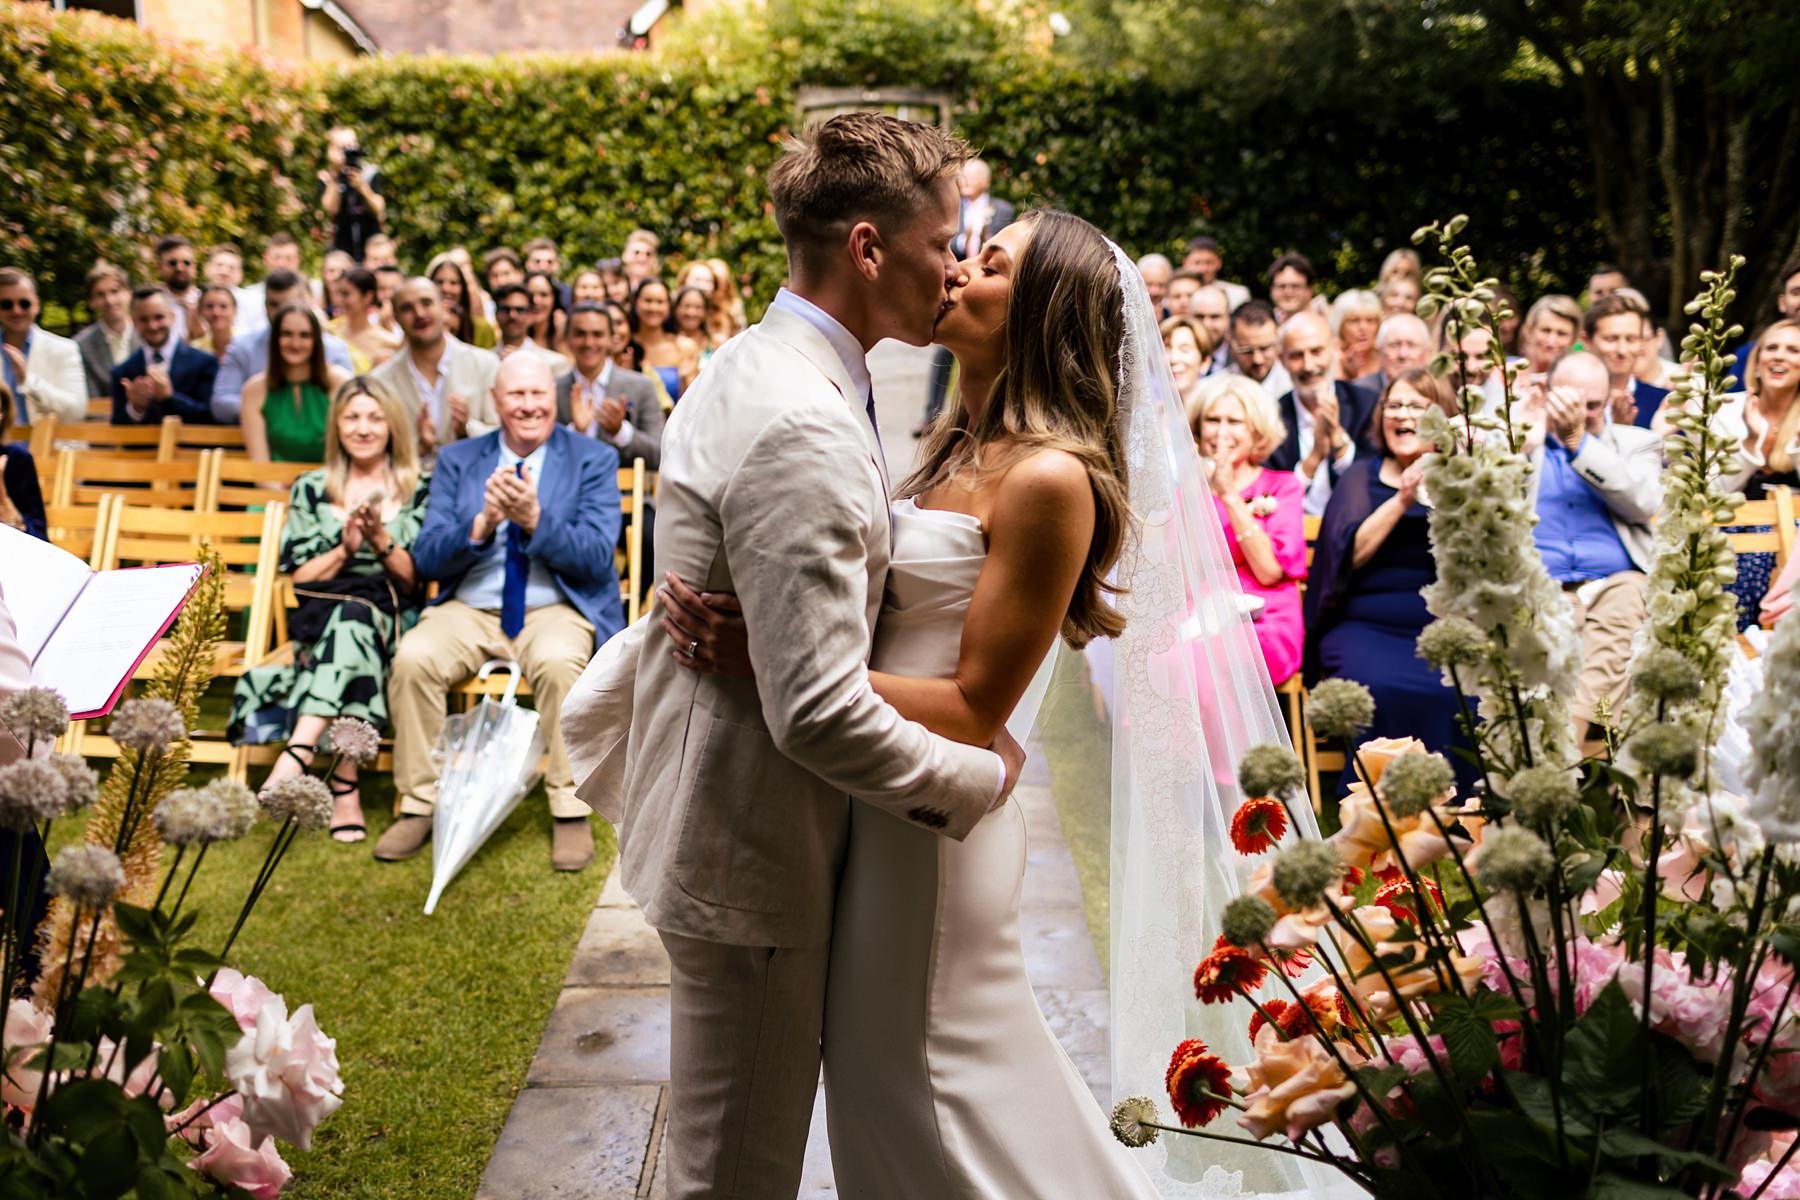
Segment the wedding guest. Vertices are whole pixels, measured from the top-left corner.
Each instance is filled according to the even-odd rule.
[[[469,269],[445,254],[433,258],[427,268],[426,277],[437,286],[452,334],[464,343],[485,349],[492,349],[500,343],[497,327],[477,310],[476,289]]]
[[[473,256],[466,246],[460,243],[452,246],[439,257],[446,258],[462,267],[469,287],[468,294],[471,298],[468,309],[476,316],[492,322],[493,308],[492,300],[478,283]],[[429,264],[426,275],[430,277]]]
[[[744,295],[730,266],[722,259],[712,258],[704,261],[715,281],[716,285],[711,295],[713,311],[708,323],[717,338],[722,332],[724,341],[747,328],[747,316],[744,304]]]
[[[405,278],[400,269],[392,264],[373,268],[377,283],[377,299],[379,307],[378,323],[399,333],[399,325],[393,310],[393,295]]]
[[[1369,434],[1376,395],[1333,376],[1335,347],[1327,319],[1306,311],[1290,318],[1281,328],[1279,342],[1283,364],[1294,386],[1277,401],[1279,415],[1286,439],[1271,451],[1267,462],[1274,469],[1295,472],[1306,492],[1306,512],[1323,513],[1336,481],[1360,453],[1374,448]]]
[[[1209,372],[1228,370],[1230,363],[1230,302],[1225,288],[1219,284],[1208,284],[1196,291],[1190,302],[1190,315],[1207,334],[1214,348]]]
[[[659,275],[661,267],[659,254],[661,241],[653,232],[641,228],[632,231],[625,240],[621,260],[622,269],[633,291],[642,283]]]
[[[130,311],[140,345],[128,358],[113,369],[110,386],[113,425],[159,424],[165,416],[176,416],[189,423],[213,424],[210,402],[220,362],[215,356],[184,343],[174,336],[172,304],[166,291],[154,285],[142,285],[133,292]]]
[[[1776,276],[1776,290],[1774,300],[1777,320],[1800,317],[1800,256],[1783,263]],[[1745,388],[1749,379],[1749,357],[1757,340],[1752,337],[1747,339],[1733,351],[1734,363],[1733,374],[1737,380],[1736,387]]]
[[[1669,392],[1665,389],[1642,383],[1635,377],[1635,369],[1643,346],[1648,314],[1639,303],[1617,293],[1619,289],[1613,288],[1590,304],[1584,319],[1585,346],[1605,363],[1613,382],[1612,420],[1648,428]]]
[[[561,354],[566,333],[566,310],[556,280],[548,273],[532,271],[527,274],[524,285],[532,307],[527,335],[543,348]]]
[[[1620,714],[1629,691],[1628,668],[1634,635],[1646,620],[1647,573],[1654,551],[1652,526],[1662,503],[1663,440],[1657,433],[1607,420],[1611,387],[1608,368],[1594,354],[1577,352],[1556,362],[1543,388],[1521,409],[1533,428],[1526,442],[1534,467],[1536,525],[1533,536],[1548,573],[1569,596],[1582,646],[1582,668],[1569,708],[1578,742],[1590,742],[1589,727],[1602,700],[1611,714]]]
[[[174,303],[175,331],[178,338],[186,339],[189,319],[197,315],[199,289],[196,284],[196,254],[192,242],[180,235],[166,235],[155,243],[154,259],[160,280],[171,296]]]
[[[1241,284],[1224,280],[1220,277],[1223,267],[1222,249],[1217,240],[1208,236],[1197,236],[1187,243],[1182,264],[1182,270],[1192,272],[1199,276],[1204,286],[1216,286],[1225,293],[1227,313],[1250,299],[1249,290]]]
[[[356,260],[344,251],[334,249],[327,252],[322,260],[321,279],[325,294],[329,315],[336,315],[335,310],[332,306],[331,287],[349,269],[357,265]]]
[[[343,339],[350,349],[354,372],[362,374],[383,363],[396,351],[402,339],[375,323],[374,314],[378,311],[377,286],[374,274],[366,268],[352,264],[330,285],[334,308],[338,314],[328,325],[330,331]]]
[[[1395,278],[1406,278],[1412,280],[1415,284],[1421,281],[1423,272],[1421,259],[1416,250],[1409,247],[1399,247],[1386,255],[1378,272],[1378,283],[1384,284]]]
[[[1421,285],[1415,276],[1398,275],[1379,283],[1376,294],[1383,314],[1414,314],[1421,295]]]
[[[1673,385],[1671,369],[1674,365],[1675,356],[1667,334],[1655,324],[1648,298],[1635,288],[1627,287],[1618,290],[1612,294],[1626,300],[1641,312],[1643,333],[1640,343],[1640,351],[1632,371],[1633,377],[1641,383],[1666,391],[1671,390]]]
[[[1383,318],[1375,336],[1376,367],[1374,371],[1355,379],[1358,386],[1375,395],[1385,391],[1388,382],[1406,370],[1426,365],[1431,351],[1431,335],[1428,327],[1422,319],[1409,312],[1392,314]]]
[[[1164,308],[1169,318],[1191,316],[1193,296],[1205,285],[1197,273],[1177,269],[1172,275],[1164,299]]]
[[[1167,289],[1173,274],[1173,265],[1167,257],[1159,253],[1149,253],[1138,259],[1136,265],[1150,298],[1154,312],[1159,320],[1166,315],[1165,304]]]
[[[356,377],[337,390],[327,414],[323,466],[295,480],[281,544],[280,571],[291,576],[301,601],[288,621],[295,652],[290,661],[249,668],[236,682],[228,734],[233,744],[286,743],[264,786],[307,770],[332,719],[356,717],[382,729],[388,724],[387,680],[397,642],[417,621],[423,593],[411,553],[425,516],[429,477],[421,470],[408,416],[392,396]],[[366,836],[356,764],[344,761],[328,781],[334,800],[329,833],[339,843],[361,842]]]
[[[210,285],[202,291],[199,312],[200,323],[203,332],[191,342],[192,347],[221,360],[228,352],[236,333],[238,313],[238,295],[235,289],[220,285]]]
[[[1790,554],[1784,567],[1766,591],[1760,604],[1758,622],[1764,629],[1770,629],[1793,608],[1795,588],[1800,581],[1800,555]]]
[[[1389,382],[1372,429],[1373,453],[1357,458],[1340,478],[1324,515],[1304,600],[1307,686],[1326,678],[1349,678],[1365,684],[1375,696],[1375,716],[1367,737],[1419,737],[1429,749],[1449,755],[1453,747],[1466,744],[1456,725],[1457,698],[1442,682],[1439,671],[1415,655],[1415,640],[1431,618],[1420,590],[1435,581],[1436,569],[1429,540],[1427,504],[1421,494],[1422,456],[1432,448],[1418,436],[1421,418],[1431,406],[1453,415],[1456,405],[1449,384],[1422,369],[1411,369]],[[1453,755],[1461,776],[1468,772]]]
[[[572,369],[556,380],[557,421],[584,435],[605,439],[618,450],[623,465],[641,457],[650,471],[659,469],[664,414],[656,386],[650,378],[617,365],[612,356],[614,317],[603,306],[579,303],[571,316],[569,343],[574,359]]]
[[[221,243],[208,248],[205,253],[203,272],[206,283],[231,289],[241,288],[244,280],[244,264],[242,250],[233,243]]]
[[[87,415],[86,381],[81,352],[74,341],[42,329],[36,322],[41,308],[35,280],[21,269],[0,266],[0,379],[15,396],[15,419],[21,424],[31,424],[42,418],[80,423]]]
[[[1518,297],[1505,283],[1497,283],[1494,288],[1495,300],[1505,314],[1497,322],[1497,330],[1502,347],[1509,360],[1518,354],[1518,340],[1522,318]]]
[[[715,347],[708,325],[709,309],[707,294],[697,288],[677,289],[672,305],[672,318],[676,334],[693,342],[699,349],[699,364],[702,368],[711,357]]]
[[[501,428],[444,448],[439,456],[426,515],[413,555],[421,577],[439,582],[440,591],[415,628],[400,641],[388,691],[394,728],[394,781],[402,814],[375,845],[375,858],[389,862],[416,856],[431,836],[437,773],[430,754],[444,725],[447,691],[467,679],[499,644],[520,662],[544,721],[548,756],[544,780],[553,822],[552,868],[567,871],[585,868],[596,855],[586,805],[576,795],[557,712],[596,648],[625,625],[613,558],[621,524],[615,448],[556,425],[555,380],[541,357],[516,354],[501,363],[492,398]]]
[[[1439,348],[1450,355],[1451,371],[1447,377],[1453,389],[1478,388],[1481,394],[1481,404],[1477,411],[1498,412],[1503,404],[1504,378],[1502,367],[1493,355],[1494,335],[1487,325],[1479,325],[1464,332],[1455,346],[1448,344],[1448,326],[1441,332],[1446,342]]]
[[[606,299],[610,302],[623,305],[629,301],[632,286],[630,278],[626,275],[621,258],[606,258],[597,263],[606,291]]]
[[[0,522],[43,540],[48,540],[46,513],[34,458],[24,442],[0,443]],[[10,428],[15,422],[15,398],[10,388],[0,382],[0,429]]]
[[[522,258],[510,247],[497,247],[489,250],[483,257],[482,280],[485,289],[498,305],[499,299],[498,290],[504,286],[523,283],[525,275]]]
[[[102,260],[86,274],[87,305],[96,320],[75,336],[74,340],[80,352],[89,400],[110,398],[112,368],[125,359],[137,346],[136,334],[129,315],[132,287],[128,274],[120,268]]]
[[[1284,323],[1293,316],[1311,308],[1316,294],[1316,271],[1308,259],[1296,252],[1279,256],[1272,264],[1268,272],[1270,301],[1275,310],[1278,321]]]
[[[632,337],[627,302],[608,301],[602,305],[613,319],[613,340],[611,352],[615,362],[626,369],[637,370],[636,364],[641,363],[641,347],[637,347],[635,357],[632,349],[637,346]]]
[[[1353,289],[1340,294],[1330,307],[1329,317],[1332,328],[1338,339],[1338,373],[1342,378],[1353,379],[1379,369],[1375,340],[1383,314],[1381,304],[1373,292]]]
[[[522,352],[543,357],[550,363],[553,372],[560,374],[568,368],[568,358],[530,336],[534,321],[534,305],[529,290],[522,284],[504,284],[495,290],[496,314],[499,330],[499,340],[494,351],[502,361],[516,353]]]
[[[373,271],[379,271],[385,268],[399,270],[397,243],[391,236],[384,233],[377,233],[370,236],[365,242],[362,260],[363,265]]]
[[[548,277],[556,294],[560,310],[565,313],[572,303],[572,293],[568,284],[560,280],[562,262],[559,248],[551,238],[539,237],[528,241],[523,248],[527,281],[532,274],[541,274]]]
[[[1183,405],[1191,411],[1195,392],[1205,377],[1209,375],[1212,364],[1211,347],[1204,329],[1189,317],[1172,316],[1161,322],[1160,331],[1175,385]]]
[[[349,371],[326,361],[325,333],[315,309],[302,302],[292,302],[273,316],[264,371],[246,381],[242,392],[241,417],[247,455],[254,461],[322,462],[332,395],[351,377]]]
[[[691,288],[697,289],[709,296],[717,289],[717,281],[713,275],[711,268],[705,260],[693,260],[684,265],[676,274],[673,286],[676,292]]]
[[[588,268],[576,273],[571,283],[571,293],[575,304],[586,303],[601,304],[607,299],[605,278],[598,269]]]
[[[1720,472],[1718,483],[1727,491],[1741,491],[1750,499],[1764,499],[1770,486],[1800,487],[1800,363],[1800,318],[1783,318],[1764,329],[1751,352],[1747,388],[1728,397],[1713,426],[1736,451]],[[1658,427],[1659,432],[1674,432],[1665,411]]]
[[[340,125],[328,132],[326,167],[318,172],[320,207],[331,224],[331,244],[333,249],[343,251],[355,262],[365,258],[369,241],[381,232],[387,215],[384,178],[378,167],[365,159],[355,130]]]
[[[653,372],[661,379],[668,394],[676,402],[699,370],[699,347],[692,340],[675,333],[668,289],[657,279],[647,279],[636,285],[629,310],[632,335],[643,351],[642,368],[645,374]]]
[[[1547,294],[1535,301],[1526,314],[1521,330],[1521,349],[1524,360],[1522,374],[1545,375],[1556,362],[1571,350],[1582,330],[1583,314],[1577,302],[1567,295]]]
[[[292,275],[301,282],[305,301],[315,304],[322,298],[315,294],[313,282],[304,275],[301,269],[301,249],[296,238],[283,230],[270,235],[265,243],[262,256],[264,279],[241,289],[238,333],[246,333],[266,325],[270,308],[267,302],[268,280],[279,274]]]
[[[448,317],[436,285],[421,277],[402,284],[395,294],[395,311],[407,342],[397,354],[370,375],[370,384],[397,397],[417,434],[421,462],[430,467],[440,447],[468,436],[479,436],[495,428],[490,396],[500,360],[491,352],[459,340],[447,328]]]
[[[1229,320],[1228,333],[1229,361],[1227,369],[1256,381],[1275,398],[1292,390],[1292,380],[1280,360],[1277,317],[1273,309],[1266,301],[1252,300],[1233,310]]]
[[[1184,404],[1208,473],[1220,521],[1244,593],[1263,601],[1254,625],[1272,683],[1280,686],[1300,668],[1304,638],[1299,585],[1307,576],[1302,485],[1292,473],[1264,467],[1268,455],[1286,439],[1275,404],[1260,387],[1241,375],[1220,375],[1204,380]]]
[[[1600,264],[1591,272],[1586,292],[1589,307],[1620,289],[1631,286],[1629,279],[1624,269],[1612,264]]]
[[[270,327],[276,313],[293,304],[311,305],[307,282],[294,272],[283,270],[270,275],[262,284],[262,296],[265,321],[249,333],[236,333],[221,362],[214,386],[211,409],[216,421],[223,424],[239,424],[244,385],[253,376],[264,371],[270,361]],[[349,348],[336,335],[326,332],[323,337],[326,362],[342,371],[345,376],[352,374]],[[317,461],[317,455],[301,461]]]

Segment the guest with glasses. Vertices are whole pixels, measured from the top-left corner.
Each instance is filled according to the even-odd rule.
[[[188,326],[191,318],[196,318],[200,292],[196,282],[197,258],[195,248],[187,238],[179,235],[167,235],[158,240],[155,247],[154,259],[160,280],[172,298],[176,337],[185,340],[189,339]]]
[[[0,267],[0,379],[14,396],[16,421],[26,425],[45,418],[77,423],[86,418],[87,388],[81,353],[74,341],[42,329],[36,322],[41,309],[35,280],[21,269]]]
[[[1292,380],[1280,360],[1277,319],[1273,309],[1266,301],[1250,300],[1231,312],[1228,330],[1229,360],[1227,369],[1233,373],[1243,375],[1258,383],[1273,397],[1278,397],[1292,390]]]

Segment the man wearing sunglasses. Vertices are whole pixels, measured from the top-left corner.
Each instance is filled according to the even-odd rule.
[[[72,340],[43,330],[35,322],[41,307],[34,279],[20,269],[0,267],[0,376],[15,398],[18,421],[27,425],[41,418],[77,422],[86,418],[87,390],[80,350]]]

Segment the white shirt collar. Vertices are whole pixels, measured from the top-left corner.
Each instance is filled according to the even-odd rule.
[[[803,319],[824,337],[841,360],[858,395],[852,398],[860,405],[865,404],[872,393],[872,380],[861,345],[854,335],[835,318],[815,304],[784,287],[778,291],[772,307],[781,308]]]
[[[578,366],[571,367],[574,373],[577,386],[582,389],[599,389],[603,391],[608,385],[615,365],[612,358],[608,357],[603,360],[602,369],[596,377],[590,378],[583,374]]]

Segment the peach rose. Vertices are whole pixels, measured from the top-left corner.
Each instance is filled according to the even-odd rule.
[[[1265,1039],[1259,1035],[1256,1060],[1246,1069],[1251,1089],[1245,1098],[1246,1108],[1238,1123],[1258,1140],[1280,1131],[1296,1142],[1307,1132],[1332,1119],[1339,1105],[1356,1094],[1356,1087],[1324,1045],[1315,1037],[1303,1037],[1284,1042],[1273,1036]]]
[[[220,1182],[243,1190],[256,1200],[276,1200],[291,1177],[291,1171],[281,1157],[274,1142],[258,1138],[242,1117],[242,1100],[234,1095],[221,1102],[201,1119],[207,1127],[206,1149],[188,1166]]]
[[[1345,963],[1351,988],[1375,1017],[1384,1020],[1396,1014],[1398,1002],[1441,991],[1442,978],[1428,958],[1426,943],[1410,934],[1400,941],[1401,927],[1392,913],[1385,907],[1372,905],[1357,908],[1350,916],[1373,946],[1373,956],[1361,941],[1342,929],[1330,929],[1331,937]],[[1458,953],[1453,947],[1448,963],[1470,989],[1482,978],[1484,962],[1480,957]],[[1385,972],[1371,969],[1376,957],[1386,958],[1404,954],[1409,962],[1389,965]]]
[[[24,998],[15,998],[6,1011],[3,1037],[6,1060],[4,1074],[0,1079],[0,1098],[9,1106],[28,1111],[35,1105],[43,1072],[25,1066],[51,1038],[54,1024],[53,1015]]]
[[[1424,753],[1428,750],[1423,742],[1413,737],[1398,738],[1378,738],[1363,742],[1356,749],[1354,768],[1358,778],[1367,787],[1372,788],[1376,786],[1389,763],[1405,753],[1416,752]]]
[[[1453,829],[1460,815],[1447,804],[1454,794],[1446,796],[1443,804],[1435,805],[1431,811],[1403,818],[1390,816],[1385,821],[1377,798],[1367,785],[1355,782],[1339,805],[1340,829],[1328,839],[1348,865],[1379,870],[1397,863],[1394,853],[1397,845],[1400,858],[1417,870],[1450,854],[1450,844],[1438,827]],[[1467,841],[1458,836],[1458,843],[1467,848]]]

